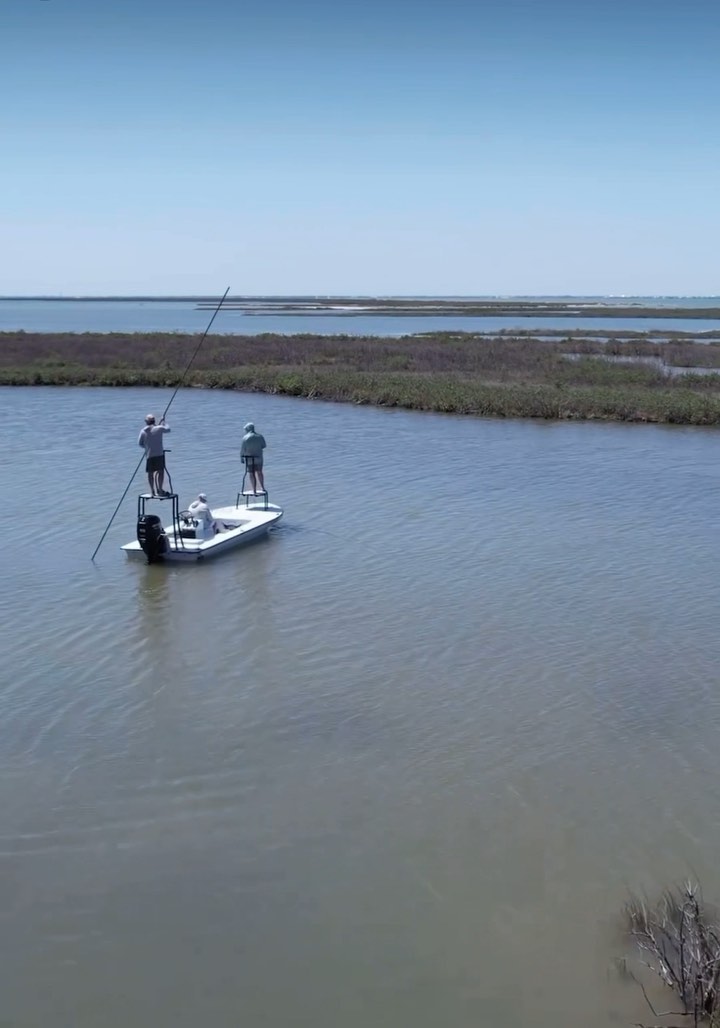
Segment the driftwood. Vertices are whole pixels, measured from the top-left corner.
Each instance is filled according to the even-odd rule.
[[[634,975],[654,1016],[660,1018],[681,1018],[680,1024],[645,1025],[637,1023],[638,1028],[720,1028],[720,927],[707,911],[698,887],[689,883],[680,888],[667,891],[657,905],[651,906],[634,897],[625,909],[629,931],[639,953],[641,963],[652,971],[677,997],[681,1010],[656,1012],[643,985]]]

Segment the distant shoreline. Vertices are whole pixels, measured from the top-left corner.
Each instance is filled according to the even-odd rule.
[[[351,318],[359,316],[436,317],[440,316],[467,317],[603,318],[634,318],[720,320],[720,297],[697,297],[692,299],[708,301],[709,306],[687,306],[688,298],[632,297],[525,297],[483,298],[461,297],[415,297],[231,296],[222,304],[221,311],[239,312],[249,316],[330,316]],[[0,297],[0,303],[179,303],[194,304],[196,310],[210,313],[217,308],[219,298],[205,295],[173,296],[108,296],[14,296]],[[677,305],[657,304],[660,299],[667,301],[677,299]]]
[[[377,337],[267,334],[258,336],[209,335],[182,384],[187,387],[257,392],[340,402],[489,417],[598,420],[704,425],[720,425],[720,330],[698,343],[690,333],[555,332],[501,334],[429,333],[408,337]],[[199,334],[157,333],[92,333],[76,334],[0,332],[0,386],[99,386],[173,388],[178,385],[200,338]]]

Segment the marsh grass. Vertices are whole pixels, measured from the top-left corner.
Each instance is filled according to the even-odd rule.
[[[621,420],[713,425],[720,422],[720,374],[672,376],[668,367],[720,368],[720,342],[700,343],[692,339],[619,334],[587,337],[574,332],[562,338],[519,335],[430,334],[392,338],[306,335],[208,336],[184,383],[189,386],[273,393],[338,401],[487,416]],[[175,387],[197,345],[198,336],[179,334],[33,334],[20,332],[0,334],[0,385],[81,385]],[[622,364],[607,359],[622,357]]]

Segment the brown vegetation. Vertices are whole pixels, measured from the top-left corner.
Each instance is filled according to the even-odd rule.
[[[702,424],[720,423],[720,373],[677,375],[674,369],[720,370],[720,339],[701,343],[688,334],[592,333],[574,331],[556,337],[553,333],[496,335],[439,333],[397,338],[304,335],[208,336],[185,380],[186,385],[278,393],[333,400],[480,415],[555,418],[588,418]],[[199,336],[168,333],[146,334],[37,334],[10,332],[0,334],[0,385],[56,384],[176,386],[197,345]]]

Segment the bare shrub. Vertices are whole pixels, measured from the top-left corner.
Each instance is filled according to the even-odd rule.
[[[705,905],[698,886],[687,882],[684,886],[666,891],[659,902],[652,906],[637,898],[631,899],[625,909],[630,935],[634,942],[642,964],[651,970],[679,1001],[681,1011],[655,1011],[644,987],[636,978],[655,1017],[682,1017],[682,1025],[643,1025],[639,1028],[684,1028],[704,1026],[720,1028],[720,927]]]

